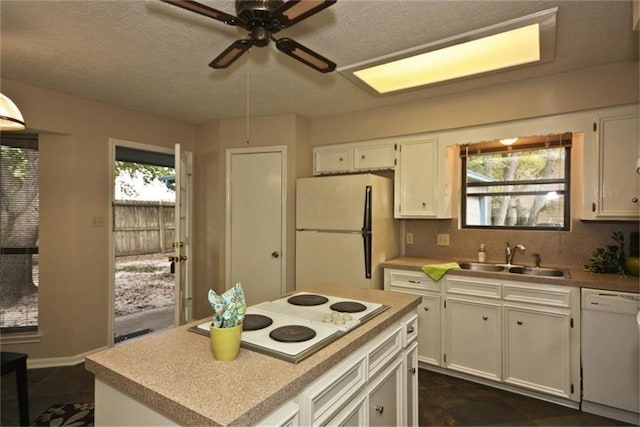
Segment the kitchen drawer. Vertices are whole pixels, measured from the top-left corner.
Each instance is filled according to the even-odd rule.
[[[416,340],[418,335],[418,315],[414,312],[413,312],[406,316],[402,320],[402,348],[406,348],[409,344]]]
[[[421,271],[401,270],[389,269],[389,283],[391,288],[397,288],[398,291],[423,291],[440,292],[440,282],[436,282],[431,279],[422,272]]]
[[[388,361],[396,357],[402,349],[402,342],[403,328],[401,324],[397,326],[393,327],[385,333],[383,333],[380,343],[368,352],[369,370],[369,378],[371,378],[381,369],[386,365]]]
[[[467,279],[453,278],[449,277],[446,281],[446,289],[448,294],[456,294],[481,297],[495,299],[501,299],[501,283],[497,283],[494,281],[485,281],[481,279]]]
[[[508,301],[541,304],[560,307],[570,307],[571,303],[571,288],[564,286],[557,286],[538,284],[527,285],[523,284],[508,283],[503,285],[503,300]]]
[[[333,417],[337,411],[359,391],[366,382],[366,354],[362,353],[356,358],[350,358],[342,362],[323,376],[321,381],[314,382],[304,390],[298,399],[302,414],[308,415],[309,419],[301,419],[301,425],[314,424],[324,424],[327,418]]]

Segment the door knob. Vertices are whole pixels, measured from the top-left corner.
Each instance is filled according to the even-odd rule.
[[[278,251],[274,251],[271,253],[271,257],[274,258],[278,258],[280,255]]]

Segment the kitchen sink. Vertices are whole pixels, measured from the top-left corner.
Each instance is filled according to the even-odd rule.
[[[568,274],[562,270],[549,268],[531,267],[510,267],[507,271],[510,273],[526,275],[530,275],[550,277],[564,277]]]
[[[521,275],[538,276],[549,277],[568,278],[569,276],[568,272],[559,269],[535,267],[517,266],[510,266],[503,264],[493,264],[469,262],[457,262],[461,269],[488,272],[502,272]]]
[[[500,272],[505,270],[506,268],[505,266],[494,264],[477,263],[469,262],[461,262],[457,264],[461,267],[461,269],[480,271],[491,272]]]

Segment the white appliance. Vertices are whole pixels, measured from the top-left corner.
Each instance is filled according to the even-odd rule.
[[[279,299],[254,305],[247,308],[241,340],[242,347],[253,350],[295,363],[299,362],[368,320],[388,309],[386,305],[358,300],[353,300],[326,295],[300,292]],[[211,320],[198,325],[190,330],[205,335],[209,335]],[[281,341],[271,334],[278,330],[284,333],[284,338],[292,340]],[[302,334],[298,339],[297,332]]]
[[[636,425],[640,425],[640,363],[639,359],[640,331],[640,294],[588,289],[582,289],[582,374],[583,392],[582,411],[588,412],[619,420]]]
[[[301,289],[309,285],[323,283],[378,289],[383,289],[383,274],[378,264],[399,255],[399,244],[397,224],[393,217],[393,184],[391,179],[371,174],[301,178],[297,180],[296,197],[296,288]]]

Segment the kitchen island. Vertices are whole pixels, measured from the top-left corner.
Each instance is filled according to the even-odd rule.
[[[119,345],[111,349],[87,356],[85,365],[96,377],[96,424],[134,424],[155,423],[189,425],[256,425],[279,409],[295,408],[301,404],[300,421],[303,425],[321,415],[327,421],[329,403],[338,411],[345,409],[331,402],[321,402],[313,397],[320,385],[344,378],[353,378],[349,384],[342,384],[333,391],[353,389],[352,400],[357,401],[377,392],[361,382],[380,375],[400,363],[397,359],[404,358],[400,343],[401,334],[404,345],[407,341],[404,327],[407,319],[413,319],[420,299],[414,295],[341,286],[318,285],[303,289],[307,291],[388,305],[386,310],[300,362],[295,364],[243,348],[236,360],[229,362],[216,362],[212,357],[208,338],[189,331],[190,327],[199,324],[202,320]],[[343,365],[345,375],[335,375],[335,371]],[[381,347],[372,347],[372,342],[381,342]]]

